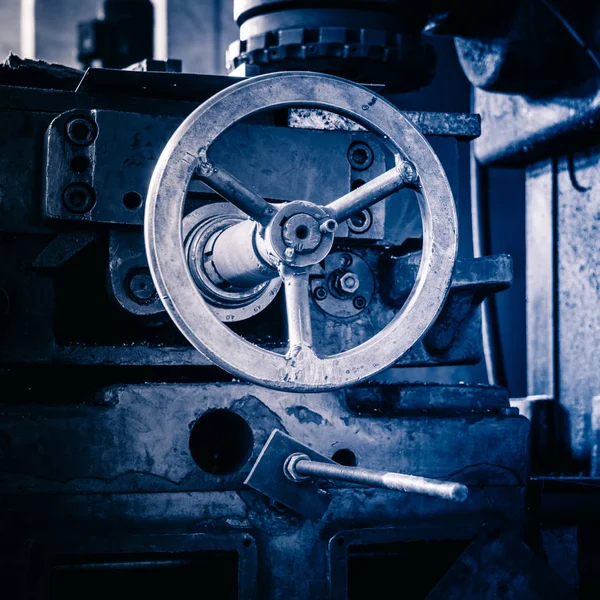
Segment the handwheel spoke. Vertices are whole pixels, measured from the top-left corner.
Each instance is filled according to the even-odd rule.
[[[389,170],[364,184],[358,188],[332,202],[326,206],[337,222],[341,223],[353,215],[384,199],[405,186],[406,181],[403,175],[402,162],[400,165]]]
[[[289,350],[299,347],[308,347],[312,346],[312,327],[310,315],[309,282],[307,270],[281,273],[285,289],[285,295],[289,342]]]
[[[197,172],[198,176],[206,185],[242,211],[254,220],[266,226],[276,210],[260,196],[246,186],[230,173],[222,168],[214,166],[207,162],[202,162]]]

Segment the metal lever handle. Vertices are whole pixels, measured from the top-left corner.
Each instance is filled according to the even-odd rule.
[[[304,480],[310,477],[319,477],[327,479],[361,484],[369,486],[442,498],[462,503],[468,497],[468,488],[462,484],[391,472],[384,472],[314,461],[310,459],[308,455],[301,453],[294,453],[287,458],[284,464],[284,472],[287,478],[296,482]]]

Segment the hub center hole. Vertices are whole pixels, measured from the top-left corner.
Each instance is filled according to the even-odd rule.
[[[299,239],[305,239],[309,236],[309,231],[308,227],[304,225],[300,225],[296,230],[296,237]]]

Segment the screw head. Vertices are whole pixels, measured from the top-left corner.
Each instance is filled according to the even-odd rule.
[[[345,254],[341,257],[340,261],[342,266],[344,267],[348,267],[352,265],[353,260],[351,255],[349,254]]]
[[[372,165],[374,157],[373,152],[367,144],[360,142],[356,142],[350,146],[347,156],[349,163],[354,169],[362,171],[367,169]]]
[[[290,247],[287,247],[284,252],[286,259],[291,260],[293,259],[295,255],[295,251],[294,248]]]
[[[353,305],[357,310],[361,310],[365,308],[367,304],[366,299],[362,296],[356,296],[353,300]]]
[[[129,296],[138,304],[148,304],[154,301],[157,296],[156,290],[150,272],[146,269],[134,269],[129,272],[126,278],[126,290]]]
[[[92,187],[85,184],[76,183],[69,186],[63,191],[63,203],[69,211],[78,214],[82,214],[86,213],[92,209],[95,203],[95,193]]]
[[[320,286],[316,288],[315,288],[313,292],[313,295],[316,300],[321,301],[325,299],[328,295],[327,291],[324,287]]]

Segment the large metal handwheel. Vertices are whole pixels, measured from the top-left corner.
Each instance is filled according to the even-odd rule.
[[[173,321],[192,344],[217,365],[238,377],[272,388],[295,391],[318,391],[356,384],[389,367],[423,336],[442,308],[450,283],[457,250],[457,222],[452,192],[440,162],[425,138],[393,105],[366,88],[336,77],[316,73],[284,72],[247,79],[222,91],[197,108],[178,128],[163,151],[153,174],[146,205],[145,234],[149,265],[158,292]],[[362,344],[347,351],[326,357],[318,356],[313,352],[307,268],[323,259],[331,249],[337,224],[404,187],[411,186],[417,193],[423,227],[423,251],[416,283],[405,305],[384,329]],[[273,206],[209,160],[209,148],[216,138],[240,120],[261,111],[285,107],[314,107],[344,115],[380,136],[394,152],[397,166],[326,206],[319,206],[307,200]],[[256,285],[256,281],[281,276],[285,290],[289,344],[286,355],[258,347],[235,333],[216,316],[193,281],[183,249],[182,219],[187,187],[194,172],[213,189],[250,217],[224,231],[221,271],[236,284]]]

